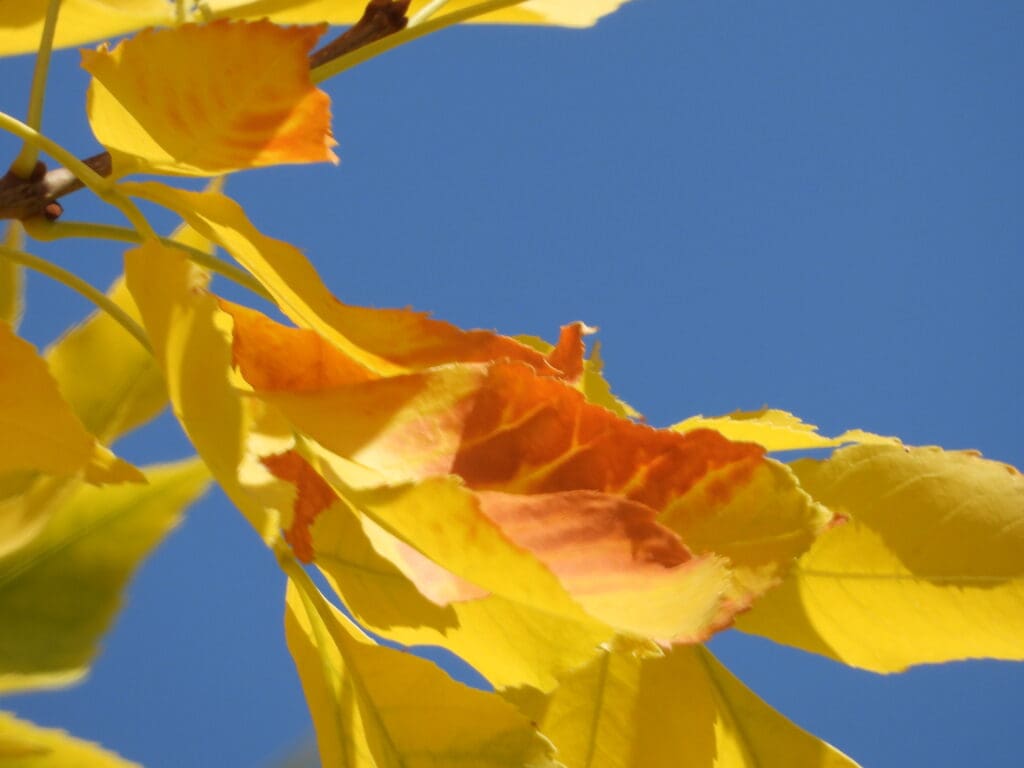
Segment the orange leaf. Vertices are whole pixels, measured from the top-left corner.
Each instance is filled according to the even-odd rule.
[[[308,54],[326,27],[280,28],[267,21],[249,22],[219,21],[206,25],[187,24],[170,30],[146,30],[110,49],[82,50],[82,66],[94,76],[88,92],[88,115],[96,138],[112,153],[116,175],[135,171],[193,175],[212,175],[268,165],[338,160],[331,151],[330,99],[309,80]]]
[[[617,417],[604,409],[587,403],[579,393],[555,381],[541,379],[520,365],[498,364],[492,366],[462,427],[460,448],[452,463],[452,470],[474,487],[528,493],[586,489],[618,494],[661,511],[708,473],[727,465],[736,467],[735,485],[741,485],[749,472],[763,459],[763,449],[750,443],[734,443],[707,429],[682,435],[655,429]],[[723,499],[729,495],[729,485],[720,488]]]
[[[345,335],[360,347],[404,368],[415,370],[455,362],[488,362],[496,360],[517,360],[530,366],[540,375],[575,381],[583,374],[584,335],[594,331],[579,321],[564,327],[557,346],[547,356],[509,337],[483,330],[464,331],[448,323],[408,309],[377,309],[345,305],[334,300],[335,317],[342,321]],[[284,326],[249,308],[221,299],[221,308],[235,319],[234,361],[236,365],[260,381],[256,388],[271,391],[313,391],[375,378],[380,375],[343,352],[314,331]]]
[[[266,391],[313,391],[376,378],[376,374],[343,353],[312,330],[286,328],[254,310],[220,299],[220,307],[233,317],[235,330],[232,346],[233,365],[249,372],[254,389]]]

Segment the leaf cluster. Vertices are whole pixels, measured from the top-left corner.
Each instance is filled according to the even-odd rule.
[[[36,86],[26,122],[0,113],[0,126],[22,139],[25,147],[0,185],[0,209],[12,222],[0,252],[0,577],[0,693],[71,684],[87,672],[133,572],[213,480],[256,531],[287,578],[284,630],[308,702],[323,764],[353,766],[849,766],[853,761],[774,711],[727,671],[702,643],[730,626],[876,673],[966,658],[1024,659],[1024,480],[1015,469],[971,453],[905,446],[897,439],[854,430],[832,438],[778,409],[693,418],[656,430],[611,392],[589,326],[568,323],[553,342],[456,327],[412,310],[362,308],[336,299],[299,248],[264,235],[215,181],[202,192],[184,189],[172,177],[211,177],[274,165],[335,161],[329,95],[315,84],[421,35],[464,21],[586,26],[620,6],[620,0],[396,2],[392,0],[189,3],[133,0],[99,13],[84,0],[26,2],[0,24],[0,54],[37,51]],[[142,29],[128,39],[83,51],[89,122],[103,152],[83,161],[39,132],[49,50]],[[99,309],[42,354],[17,334],[23,268],[36,269],[87,296]],[[0,721],[0,757],[12,764],[121,765],[125,762],[93,746],[3,715]],[[24,249],[24,235],[39,241],[88,237],[128,244],[122,276],[105,293]],[[172,465],[136,467],[111,451],[115,441],[170,407],[197,453]],[[442,646],[478,669],[492,689],[471,689],[392,644]],[[65,220],[56,200],[84,187],[121,212],[126,228]],[[166,237],[157,233],[140,204],[171,211],[181,226]],[[248,288],[254,299],[245,305],[220,297],[214,277]],[[317,47],[331,24],[352,24],[339,38]],[[37,161],[42,152],[62,166],[48,173]]]

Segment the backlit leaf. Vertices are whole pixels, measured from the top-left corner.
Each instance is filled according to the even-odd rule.
[[[673,426],[673,430],[684,433],[698,429],[714,429],[730,439],[757,443],[770,452],[835,447],[849,443],[898,445],[899,441],[895,438],[881,436],[859,430],[849,430],[834,438],[819,435],[815,426],[803,423],[800,419],[784,411],[773,409],[764,409],[753,412],[737,411],[722,417],[693,416]]]
[[[366,491],[337,487],[342,497],[387,530],[457,577],[501,596],[561,616],[579,619],[578,603],[593,617],[616,629],[666,641],[701,640],[730,619],[733,609],[720,601],[730,579],[723,562],[711,555],[695,559],[672,532],[656,523],[653,509],[614,495],[588,491],[518,495],[491,491],[475,493],[461,487],[443,473],[414,485]],[[296,519],[312,522],[302,506],[311,498],[323,498],[318,477],[287,470],[287,479],[299,480]],[[439,590],[422,571],[416,581],[427,595]],[[293,529],[289,541],[305,541],[305,535]],[[565,601],[559,582],[575,601]],[[325,469],[328,482],[335,482],[329,468]],[[533,558],[541,562],[551,573],[538,568]]]
[[[286,636],[301,679],[316,730],[322,765],[356,768],[421,768],[462,765],[475,768],[558,768],[552,747],[528,720],[495,694],[473,689],[452,680],[431,662],[375,644],[317,593],[300,595],[295,584],[288,584]]]
[[[545,698],[525,692],[511,692],[509,698],[519,703],[557,747],[559,759],[568,768],[737,768],[745,766],[786,766],[790,768],[855,768],[855,764],[838,751],[803,730],[764,703],[725,669],[703,646],[678,646],[664,653],[655,648],[619,643],[615,650],[604,649],[594,661],[567,676],[559,687]]]
[[[251,423],[230,376],[231,354],[227,327],[231,319],[219,310],[216,299],[204,291],[193,290],[198,285],[205,285],[205,276],[200,274],[176,251],[157,242],[149,242],[125,254],[125,272],[127,285],[138,307],[158,361],[163,369],[173,410],[202,459],[223,489],[265,541],[273,541],[279,534],[279,520],[250,489],[239,480],[239,471],[246,454],[246,442]]]
[[[254,2],[241,2],[237,0],[213,0],[210,4],[216,13],[229,16],[257,17],[268,13],[277,23],[309,23],[315,21],[326,21],[332,24],[350,24],[359,19],[366,5],[365,0],[287,0],[283,3],[278,0],[258,0]],[[599,19],[621,7],[628,0],[532,0],[482,16],[474,20],[484,23],[542,24],[576,27],[591,26]],[[442,13],[456,11],[478,4],[481,0],[453,0],[444,7]],[[414,0],[409,11],[410,17],[427,4],[427,0]]]
[[[104,39],[152,25],[171,23],[174,17],[174,6],[164,0],[62,0],[55,37],[55,46],[64,47]],[[49,0],[0,0],[0,56],[37,51],[40,42],[44,20]]]
[[[494,497],[477,497],[486,518],[489,498],[496,508],[516,511],[490,522],[549,566],[590,613],[618,629],[665,641],[704,639],[781,578],[786,569],[830,519],[828,511],[812,503],[785,467],[765,460],[758,446],[730,442],[708,429],[682,435],[637,424],[587,402],[576,389],[520,363],[444,366],[381,379],[358,378],[345,368],[345,354],[305,332],[285,328],[251,312],[232,308],[235,360],[247,381],[301,433],[316,441],[323,464],[347,485],[392,485],[455,474],[476,491],[498,492]],[[645,543],[639,519],[663,533],[659,557]],[[316,351],[307,365],[290,365],[296,359],[281,352],[306,344]],[[715,558],[719,553],[731,558],[734,576],[728,581]],[[520,522],[546,534],[515,539]],[[398,536],[437,562],[409,532]],[[682,536],[683,546],[652,518],[660,512],[662,522]],[[594,571],[574,583],[581,562],[587,562]],[[615,566],[613,551],[619,545],[628,556]],[[604,587],[594,588],[597,572],[604,573]],[[608,539],[595,534],[599,518]],[[479,585],[471,574],[457,575]]]
[[[0,558],[0,692],[9,692],[44,686],[66,684],[83,675],[97,650],[97,643],[117,612],[123,588],[139,564],[180,519],[182,510],[202,493],[208,483],[208,471],[198,460],[147,469],[148,485],[94,487],[80,483],[56,502],[45,528],[26,545]]]
[[[394,563],[377,552],[364,529],[369,523],[364,517],[342,510],[320,516],[311,530],[318,564],[357,619],[388,639],[408,645],[419,644],[440,645],[459,655],[497,687],[528,685],[547,691],[557,683],[557,677],[591,659],[599,643],[611,638],[612,630],[589,618],[561,616],[493,594],[474,600],[441,605],[427,598]]]
[[[283,313],[299,326],[316,332],[348,359],[348,369],[365,369],[364,378],[388,375],[446,362],[475,362],[505,358],[519,360],[553,375],[563,375],[543,355],[507,337],[487,331],[467,331],[410,310],[364,308],[341,303],[331,294],[305,256],[290,244],[263,235],[252,225],[239,205],[221,194],[188,192],[157,183],[123,183],[124,192],[152,201],[176,212],[200,234],[223,248],[266,287]],[[237,314],[248,317],[242,309]]]
[[[71,406],[88,430],[102,442],[108,443],[157,415],[167,403],[167,396],[160,368],[147,351],[105,312],[96,311],[81,324],[64,335],[46,352],[46,360],[64,398]],[[122,280],[118,279],[108,292],[108,296],[134,319],[139,320],[138,312]]]
[[[174,20],[174,5],[166,0],[62,0],[55,45],[63,47],[104,39],[150,26],[171,25]],[[266,17],[279,24],[317,24],[323,22],[335,25],[350,25],[361,17],[366,5],[365,0],[208,0],[203,4],[212,11],[213,17],[258,20]],[[628,0],[530,0],[471,20],[483,23],[545,24],[577,27],[588,26],[622,6]],[[48,0],[2,0],[0,19],[0,56],[36,51]],[[452,0],[442,12],[456,11],[478,4],[481,0]],[[426,4],[426,0],[414,0],[409,13],[414,13]],[[190,20],[195,21],[202,17],[193,11]]]
[[[880,673],[899,671],[911,665],[981,657],[1024,660],[1024,479],[1015,469],[968,452],[945,452],[935,448],[857,446],[839,450],[827,461],[803,460],[792,464],[804,488],[818,500],[851,519],[824,534],[798,562],[787,581],[738,622],[741,629]]]
[[[0,763],[7,768],[66,768],[70,766],[77,768],[128,768],[139,765],[123,759],[94,744],[75,738],[60,730],[42,728],[18,719],[4,712],[0,712]]]
[[[212,175],[261,166],[333,160],[329,97],[310,83],[307,55],[325,28],[279,28],[268,22],[221,22],[205,25],[186,25],[170,30],[146,30],[108,50],[82,51],[83,67],[94,76],[88,92],[88,115],[95,136],[113,155],[114,173],[159,172],[183,175]]]
[[[51,474],[69,475],[85,468],[93,457],[95,442],[60,395],[57,385],[43,360],[29,343],[17,337],[6,323],[0,322],[0,399],[0,431],[3,435],[0,445],[0,471],[35,470]]]

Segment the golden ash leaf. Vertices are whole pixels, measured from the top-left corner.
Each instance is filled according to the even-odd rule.
[[[0,405],[0,423],[5,438],[0,442],[0,472],[14,472],[32,470],[54,475],[71,475],[81,471],[89,482],[98,484],[142,481],[136,468],[117,458],[90,434],[61,393],[46,363],[32,345],[16,336],[6,323],[0,322]]]
[[[176,211],[200,235],[224,249],[264,285],[284,314],[300,327],[317,332],[326,344],[351,359],[349,368],[360,366],[375,376],[392,375],[451,362],[486,362],[503,359],[518,360],[549,376],[573,380],[583,368],[581,345],[574,340],[588,332],[585,325],[578,323],[563,328],[563,340],[548,355],[512,338],[484,330],[464,330],[423,313],[404,309],[376,309],[349,305],[339,301],[323,283],[301,251],[288,243],[262,235],[251,223],[240,206],[226,196],[210,192],[190,192],[151,182],[139,183],[124,182],[121,190]],[[238,322],[257,322],[252,315],[225,302],[223,310],[240,315]],[[290,343],[286,329],[279,325],[277,330],[266,332],[280,334],[280,344]],[[254,355],[260,345],[251,346]]]
[[[82,66],[94,76],[88,92],[88,117],[96,137],[113,155],[115,174],[142,172],[205,176],[270,165],[338,160],[331,150],[330,99],[310,81],[307,56],[326,27],[280,28],[267,21],[247,22],[221,21],[206,25],[189,24],[170,30],[146,30],[114,47],[82,52]]]
[[[346,355],[306,331],[291,330],[248,311],[230,309],[236,321],[233,332],[234,360],[244,378],[269,405],[278,409],[298,433],[310,438],[326,480],[349,503],[461,579],[479,584],[480,574],[439,560],[440,554],[423,549],[424,529],[402,528],[397,512],[385,524],[368,512],[373,505],[359,501],[350,485],[395,487],[455,476],[471,495],[471,525],[478,529],[491,527],[544,564],[588,613],[618,630],[669,641],[704,639],[781,578],[792,558],[802,553],[830,516],[800,491],[789,470],[765,459],[761,446],[732,442],[710,429],[681,434],[640,425],[586,401],[579,391],[551,373],[547,358],[539,368],[502,358],[486,363],[454,363],[424,368],[408,374],[370,378],[346,373]],[[445,526],[445,511],[418,501],[416,518],[436,516],[437,526]],[[567,332],[557,350],[575,349],[583,328]],[[308,365],[291,372],[286,350],[294,349]],[[729,549],[732,572],[718,554]],[[296,526],[307,519],[296,510]],[[701,546],[690,548],[688,534]],[[292,529],[293,539],[307,535]]]
[[[797,562],[786,581],[740,622],[740,628],[788,645],[825,655],[844,663],[882,673],[901,671],[912,665],[975,658],[1024,660],[1024,477],[1013,467],[967,452],[879,445],[861,445],[840,449],[824,462],[805,459],[792,464],[804,488],[822,503],[849,517],[847,522],[825,532]]]
[[[628,0],[528,0],[519,4],[488,13],[471,20],[478,23],[507,24],[548,25],[574,27],[588,27],[625,4]],[[278,0],[264,0],[260,2],[239,4],[236,0],[212,0],[210,6],[226,15],[253,18],[268,14],[278,23],[308,23],[314,21],[326,21],[332,24],[350,24],[359,19],[366,5],[365,0],[292,0],[283,4]],[[456,12],[478,4],[481,0],[451,0],[441,13]],[[427,0],[414,0],[409,11],[411,16],[427,4]]]

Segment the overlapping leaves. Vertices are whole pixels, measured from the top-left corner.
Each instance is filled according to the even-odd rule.
[[[60,47],[77,45],[103,39],[152,26],[170,26],[176,22],[175,4],[162,0],[123,0],[103,2],[100,9],[94,0],[62,0],[61,16],[58,23],[55,43]],[[366,4],[365,0],[208,0],[203,5],[211,18],[256,20],[267,18],[279,24],[316,24],[324,22],[335,25],[352,24],[360,18]],[[484,23],[545,24],[580,27],[589,26],[624,4],[627,0],[528,0],[486,13],[477,20]],[[3,4],[3,16],[0,20],[0,56],[34,51],[38,45],[48,0],[9,0]],[[456,11],[483,4],[478,0],[452,0],[447,10]],[[188,2],[189,21],[199,21],[204,16]],[[415,12],[427,4],[427,0],[415,0],[410,11]]]
[[[469,763],[490,766],[851,765],[847,758],[786,721],[730,676],[698,642],[730,624],[863,668],[892,672],[912,664],[972,657],[1024,658],[1024,539],[1020,538],[1024,485],[1017,471],[971,454],[904,448],[898,441],[855,430],[830,439],[781,410],[687,419],[668,430],[651,429],[611,395],[596,359],[584,360],[584,324],[567,325],[556,345],[461,329],[412,311],[350,307],[335,299],[297,248],[261,234],[230,198],[152,183],[121,183],[116,192],[167,207],[250,272],[293,326],[216,297],[179,251],[148,238],[126,257],[126,279],[110,295],[146,328],[153,359],[114,326],[94,318],[43,358],[0,322],[0,417],[10,440],[0,454],[0,600],[3,610],[1,689],[67,682],[84,672],[130,572],[204,485],[207,468],[289,571],[286,634],[309,701],[324,763],[369,766]],[[333,158],[327,97],[311,85],[307,58],[323,27],[283,29],[259,18],[305,23],[350,23],[362,13],[361,1],[208,2],[213,23],[147,31],[112,48],[86,52],[92,129],[112,154],[116,176],[135,171],[196,175]],[[103,446],[151,417],[168,399],[203,461],[147,470],[148,485],[93,487],[83,483],[141,478]],[[318,566],[356,621],[391,641],[441,644],[470,662],[505,696],[462,688],[425,662],[380,646],[318,592],[295,559]],[[170,4],[137,0],[88,18],[86,3],[66,0],[57,33],[58,45],[173,20]],[[621,0],[536,0],[493,10],[483,21],[587,25],[621,5]],[[0,758],[68,749],[105,764],[92,750],[4,718],[0,723]],[[45,3],[29,1],[0,22],[0,52],[16,50],[39,25]],[[840,447],[827,461],[775,462],[766,452]],[[100,360],[114,386],[76,374]],[[17,317],[17,292],[0,296],[4,321]],[[447,10],[470,8],[470,0],[453,0]],[[444,710],[409,703],[444,700]],[[67,585],[88,586],[85,600]]]

